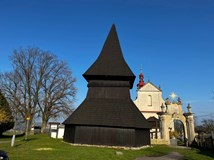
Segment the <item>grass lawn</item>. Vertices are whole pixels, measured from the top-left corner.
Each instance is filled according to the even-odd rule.
[[[34,135],[29,137],[29,141],[23,141],[24,137],[19,137],[17,142],[16,140],[14,148],[10,146],[10,143],[4,142],[9,140],[8,138],[4,139],[0,138],[0,150],[4,150],[8,153],[10,160],[53,160],[57,159],[62,160],[88,160],[86,159],[95,160],[133,160],[138,157],[155,155],[154,156],[167,154],[174,151],[181,153],[187,160],[210,160],[214,159],[214,153],[210,151],[202,151],[195,149],[188,149],[174,148],[167,146],[162,145],[154,146],[145,149],[137,150],[126,150],[122,149],[104,148],[91,147],[75,146],[65,143],[60,139],[53,139],[45,135]],[[117,155],[116,153],[117,151],[122,152],[122,155]]]

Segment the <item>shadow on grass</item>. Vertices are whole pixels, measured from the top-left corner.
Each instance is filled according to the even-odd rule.
[[[34,137],[36,138],[32,138],[24,139],[20,140],[20,143],[14,145],[14,147],[18,147],[24,145],[29,142],[32,141],[38,140],[38,138]]]
[[[33,137],[25,139],[24,139],[21,141],[27,142],[37,140],[39,139],[36,137],[31,138]]]
[[[13,135],[1,135],[0,138],[12,138]],[[26,134],[24,133],[22,134],[17,134],[16,137],[22,137]]]
[[[214,158],[214,151],[210,149],[205,149],[207,150],[203,149],[199,149],[201,150],[197,153],[200,154],[205,155],[210,157],[213,158]]]

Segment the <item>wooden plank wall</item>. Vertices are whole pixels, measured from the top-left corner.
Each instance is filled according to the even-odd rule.
[[[101,145],[116,146],[139,147],[138,146],[150,145],[150,135],[148,131],[149,130],[143,129],[121,128],[103,127],[97,126],[69,126],[65,127],[67,135],[65,133],[64,137],[64,141],[72,143],[83,144]]]

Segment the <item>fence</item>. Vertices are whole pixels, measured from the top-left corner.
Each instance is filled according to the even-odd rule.
[[[214,132],[213,132],[210,134],[201,133],[197,136],[196,137],[193,145],[196,147],[202,148],[205,149],[209,149],[214,150]]]

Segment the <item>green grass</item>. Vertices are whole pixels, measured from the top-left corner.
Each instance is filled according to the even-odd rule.
[[[91,147],[75,146],[62,142],[62,140],[58,139],[53,139],[45,135],[33,135],[35,136],[30,136],[28,141],[25,141],[19,137],[19,141],[16,141],[14,147],[10,147],[10,143],[1,143],[3,139],[0,137],[0,150],[5,150],[8,154],[11,160],[53,160],[57,159],[64,160],[84,160],[88,159],[97,160],[134,160],[135,158],[145,156],[145,155],[150,156],[155,155],[155,156],[159,155],[163,155],[167,154],[171,152],[178,152],[185,156],[185,159],[192,160],[209,160],[214,159],[214,153],[210,151],[202,151],[195,149],[189,149],[173,148],[168,146],[160,145],[155,146],[144,149],[138,150],[126,150],[122,149],[104,148]],[[52,148],[52,150],[44,150],[38,151],[39,148]],[[119,151],[123,153],[123,155],[117,155],[115,151]]]

